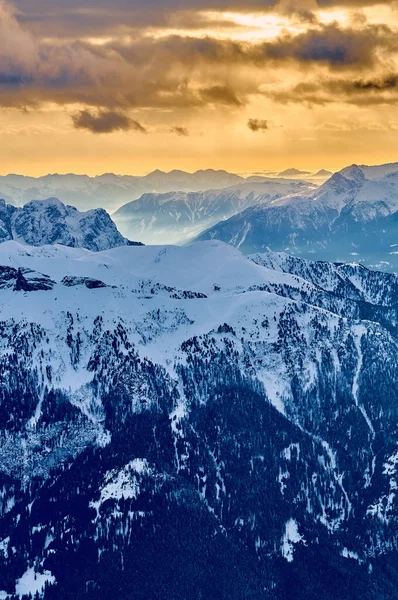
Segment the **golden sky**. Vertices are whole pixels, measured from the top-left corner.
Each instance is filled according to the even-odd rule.
[[[273,171],[291,167],[313,170],[324,168],[335,170],[353,162],[373,164],[398,161],[398,3],[394,1],[350,0],[111,0],[0,0],[0,171],[37,175],[53,172],[99,173],[108,172],[142,174],[152,170],[219,168],[237,172]]]

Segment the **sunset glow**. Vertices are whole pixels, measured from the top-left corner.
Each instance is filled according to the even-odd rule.
[[[353,160],[371,163],[377,146],[379,162],[395,159],[398,89],[396,36],[398,32],[398,14],[391,3],[292,2],[209,3],[199,1],[181,5],[130,2],[100,3],[39,0],[33,4],[27,0],[1,2],[0,41],[0,91],[1,172],[18,171],[36,175],[50,171],[139,172],[176,167],[189,170],[211,166],[237,171],[279,169],[294,163],[296,167],[336,169]],[[253,132],[246,126],[250,118],[269,122],[267,130]],[[175,135],[182,128],[188,135]]]

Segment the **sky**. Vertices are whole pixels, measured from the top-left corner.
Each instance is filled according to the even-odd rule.
[[[350,164],[374,164],[398,161],[398,2],[365,0],[12,0],[0,0],[0,174],[19,173],[30,175],[72,172],[92,175],[107,172],[141,174],[154,170],[217,168],[242,173],[282,170],[291,167],[315,171],[322,168],[336,170]]]

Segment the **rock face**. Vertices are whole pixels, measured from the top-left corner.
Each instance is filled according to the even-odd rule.
[[[167,194],[145,194],[140,198],[123,206],[118,210],[112,216],[119,228],[126,236],[141,240],[147,243],[179,243],[189,241],[209,227],[238,213],[247,208],[258,204],[265,205],[288,194],[298,193],[316,188],[313,184],[297,181],[279,179],[253,178],[254,181],[237,185],[220,190],[212,189],[202,192],[171,192]]]
[[[354,165],[334,175],[314,192],[289,195],[274,202],[249,208],[225,221],[214,226],[199,236],[198,240],[217,239],[230,243],[246,253],[263,252],[267,250],[290,252],[308,258],[348,262],[354,259],[371,267],[394,270],[398,268],[397,240],[398,236],[398,165],[387,165],[383,167],[361,167]]]
[[[66,206],[55,197],[44,201],[33,201],[20,208],[6,204],[4,200],[0,200],[0,242],[14,239],[35,246],[40,246],[48,244],[59,244],[72,247],[81,247],[96,251],[105,250],[119,246],[135,244],[122,236],[106,211],[102,209],[96,209],[83,213],[71,206]]]
[[[248,257],[217,241],[185,247],[121,247],[102,253],[60,246],[32,248],[8,241],[0,246],[1,319],[0,326],[0,597],[5,598],[30,584],[42,599],[183,599],[213,598],[289,600],[362,600],[395,598],[398,569],[398,472],[398,277],[369,271],[356,265],[319,264],[273,253]],[[24,280],[45,282],[33,291],[14,282]]]

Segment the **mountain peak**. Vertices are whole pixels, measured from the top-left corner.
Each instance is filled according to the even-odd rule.
[[[321,195],[325,191],[329,193],[331,191],[339,196],[349,194],[358,189],[366,180],[365,175],[358,165],[353,165],[340,171],[335,173],[319,188]]]
[[[333,172],[323,169],[320,170],[314,174],[314,177],[329,177],[333,175]]]
[[[55,206],[59,208],[66,208],[66,205],[57,198],[55,197],[51,197],[44,200],[32,200],[28,202],[25,206],[25,207],[34,206],[40,207],[42,208],[51,206]],[[69,207],[75,209],[73,210],[78,210],[74,207]]]
[[[86,248],[93,251],[108,250],[115,247],[129,245],[129,240],[122,236],[107,212],[103,209],[95,209],[85,212],[78,211],[75,207],[66,205],[56,198],[50,198],[46,200],[33,200],[20,209],[7,204],[3,201],[0,219],[0,242],[15,240],[35,246],[40,246],[48,244],[60,244],[65,246]]]
[[[162,176],[166,175],[166,172],[162,171],[158,169],[156,169],[148,174],[147,177],[158,176]]]
[[[365,175],[361,168],[356,164],[354,164],[348,167],[339,172],[345,178],[350,180],[359,181],[357,182],[362,181],[365,179]]]

